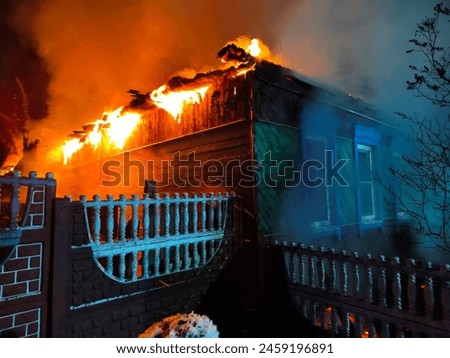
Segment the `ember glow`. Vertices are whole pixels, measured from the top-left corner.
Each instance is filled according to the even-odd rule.
[[[62,148],[64,160],[64,164],[67,164],[69,159],[85,145],[89,144],[96,150],[102,139],[106,138],[109,144],[119,149],[123,148],[126,141],[138,124],[141,118],[140,114],[133,112],[126,112],[122,113],[123,107],[119,107],[119,108],[111,112],[104,113],[102,118],[88,126],[93,128],[86,132],[81,131],[76,133],[76,137],[71,139],[66,140]]]
[[[172,115],[173,118],[179,122],[180,122],[180,116],[184,108],[188,104],[197,104],[204,99],[205,95],[208,90],[210,86],[208,85],[201,87],[189,90],[169,91],[166,85],[162,85],[162,86],[152,92],[150,97],[156,106],[165,110]]]

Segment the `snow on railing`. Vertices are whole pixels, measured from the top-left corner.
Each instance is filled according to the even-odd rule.
[[[273,242],[282,247],[291,290],[306,316],[322,328],[330,330],[336,335],[363,337],[445,336],[450,337],[450,265],[444,264],[437,266],[427,262],[417,262],[412,259],[401,262],[398,257],[388,260],[383,256],[374,259],[370,254],[360,257],[356,251],[349,255],[345,250],[338,253],[333,249],[326,250],[322,247],[317,248],[296,243],[283,243]]]
[[[80,196],[80,202],[84,206],[86,223],[90,240],[90,246],[100,268],[109,276],[120,282],[128,282],[171,274],[204,266],[213,258],[223,238],[228,209],[229,193],[191,195],[185,194],[181,196],[177,193],[172,197],[168,194],[161,197],[157,194],[150,198],[147,194],[140,200],[136,194],[129,199],[123,194],[116,199],[110,194],[103,200],[96,194],[91,201],[84,196]]]
[[[45,224],[46,208],[46,199],[49,186],[53,188],[57,185],[52,173],[47,173],[45,178],[38,178],[37,173],[33,171],[29,173],[29,177],[22,177],[20,171],[15,171],[8,175],[0,175],[0,244],[6,245],[7,240],[11,245],[10,239],[14,236],[20,237],[21,230],[33,230],[43,228]],[[22,200],[21,194],[25,189],[26,191],[25,200]]]

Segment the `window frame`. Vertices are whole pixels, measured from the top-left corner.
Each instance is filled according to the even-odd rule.
[[[332,204],[332,198],[331,191],[329,187],[325,183],[321,184],[325,187],[326,207],[326,220],[312,221],[309,222],[309,225],[313,233],[320,233],[324,232],[333,231],[334,229],[332,222],[333,221]],[[305,150],[307,141],[314,142],[322,142],[324,149],[324,162],[325,160],[325,151],[328,150],[328,144],[329,140],[327,137],[319,135],[305,135],[305,142],[304,146]],[[304,150],[303,160],[311,159],[311,154]],[[306,199],[308,199],[309,194],[306,194]]]
[[[374,162],[373,161],[373,148],[372,146],[360,143],[356,143],[356,147],[358,154],[358,169],[357,167],[358,175],[357,182],[358,186],[359,200],[360,209],[359,216],[363,222],[371,222],[375,220],[377,216],[377,212],[376,203],[377,199],[374,180],[373,175]],[[372,213],[368,215],[363,215],[362,208],[362,195],[361,184],[370,184],[370,193],[372,204]],[[360,152],[365,152],[368,156],[368,160],[370,176],[370,181],[363,181],[359,175],[362,164],[360,158]]]

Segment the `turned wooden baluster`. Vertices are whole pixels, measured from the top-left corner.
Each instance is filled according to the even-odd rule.
[[[295,248],[288,248],[287,250],[289,257],[289,263],[288,272],[289,270],[288,276],[289,280],[291,283],[295,283],[296,282],[295,265]],[[295,245],[296,244],[292,243],[293,244]]]
[[[112,244],[114,239],[114,199],[113,195],[107,195],[107,210],[106,225],[106,229],[107,243]],[[113,258],[112,254],[107,256],[106,271],[108,275],[112,275],[113,273]]]
[[[299,274],[300,284],[304,286],[307,282],[306,277],[306,267],[304,258],[303,253],[305,247],[303,244],[299,244],[298,247],[297,253],[299,260]]]
[[[353,263],[353,282],[352,280],[353,296],[356,300],[357,299],[359,298],[360,286],[360,282],[359,263],[358,265],[359,260],[359,256],[358,252],[354,252],[352,253]]]
[[[329,253],[331,254],[329,257],[329,268],[328,272],[329,278],[329,289],[330,293],[334,293],[336,290],[336,278],[337,280],[336,273],[336,264],[334,258],[335,250],[330,248]]]
[[[350,313],[346,311],[345,311],[343,315],[342,322],[342,330],[345,337],[350,337]]]
[[[119,268],[119,277],[122,282],[125,278],[126,262],[125,263],[126,254],[124,253],[122,253],[118,256],[120,257]]]
[[[211,231],[215,230],[214,225],[214,208],[215,198],[214,193],[210,193],[209,210],[209,230]]]
[[[178,236],[180,232],[180,197],[179,193],[175,193],[174,196],[175,200],[174,205],[174,212],[175,216],[174,221],[174,235]]]
[[[201,230],[202,232],[206,232],[206,208],[207,202],[206,193],[202,193],[201,196],[202,200],[201,201]]]
[[[223,198],[222,192],[218,193],[218,197],[217,220],[217,229],[221,230],[225,227],[224,226],[222,222]]]
[[[409,259],[406,264],[409,270],[408,277],[407,287],[408,303],[408,311],[413,314],[416,314],[417,307],[416,306],[417,286],[415,270],[416,266],[416,261],[413,259]]]
[[[183,196],[185,200],[184,204],[184,208],[183,212],[184,216],[183,225],[183,234],[188,234],[189,230],[189,200],[188,202],[189,197],[188,193],[184,193]]]
[[[134,194],[132,196],[132,221],[131,232],[131,236],[133,240],[137,240],[138,238],[138,229],[139,223],[138,204],[139,200],[138,195]]]
[[[440,270],[445,273],[444,274],[444,279],[442,283],[441,302],[442,302],[443,312],[443,318],[446,323],[450,327],[450,276],[450,265],[448,264],[444,264],[440,266]]]
[[[164,223],[165,228],[164,229],[164,234],[166,238],[169,237],[170,233],[171,216],[170,207],[171,206],[170,199],[170,194],[165,194],[164,199],[165,206],[164,207],[164,212],[165,216]]]
[[[193,211],[192,212],[193,233],[198,233],[198,197],[196,193],[194,193],[193,196],[194,202],[193,200],[192,207]]]
[[[182,266],[182,262],[180,256],[180,245],[176,245],[175,248],[175,268],[176,272],[180,271]]]
[[[172,265],[170,261],[170,247],[166,247],[164,250],[164,274],[169,274],[172,268]]]
[[[184,254],[184,269],[187,270],[190,268],[191,263],[191,259],[189,253],[189,244],[185,243],[184,246],[184,250],[183,248]]]
[[[369,334],[369,338],[375,338],[376,336],[376,328],[374,323],[371,322],[370,321],[368,330]]]
[[[156,248],[154,252],[154,274],[155,276],[159,276],[160,274],[159,267],[160,269],[160,249],[158,248]]]
[[[332,331],[333,335],[338,335],[339,331],[338,320],[338,313],[336,308],[334,307],[332,307],[331,312],[331,317]]]
[[[362,316],[359,314],[355,314],[355,321],[354,325],[355,331],[355,337],[359,338],[362,337],[363,329],[363,325]]]
[[[134,281],[136,281],[138,276],[137,277],[138,259],[138,252],[133,252],[132,254],[131,271],[131,279]]]
[[[121,200],[120,207],[120,213],[119,222],[120,234],[119,236],[121,241],[126,241],[126,223],[127,225],[126,218],[126,195],[122,194],[119,197],[120,202]]]
[[[203,240],[201,242],[201,255],[200,262],[201,260],[201,265],[205,265],[207,260],[207,253],[206,242],[207,241]]]
[[[158,193],[157,192],[154,196],[155,202],[154,206],[154,210],[155,232],[155,239],[159,238],[160,236],[160,227],[161,223],[160,214],[160,197]]]
[[[314,247],[313,246],[309,246],[308,249],[309,249],[308,262],[308,272],[309,278],[308,283],[310,287],[315,287],[315,272],[316,272],[314,264],[314,257],[312,253],[314,251]]]
[[[434,293],[433,280],[433,276],[429,274],[426,274],[424,278],[424,292],[425,308],[427,317],[433,319],[434,311]],[[432,265],[431,262],[427,262],[426,265],[427,269],[430,270]]]
[[[384,265],[379,268],[378,273],[378,287],[379,295],[378,299],[379,303],[382,307],[386,307],[387,302],[386,301],[386,270]],[[386,262],[385,257],[386,256],[380,255],[379,257],[379,261],[383,264]]]
[[[381,333],[381,337],[384,338],[389,338],[391,337],[390,332],[390,327],[388,323],[382,323]]]
[[[348,295],[348,274],[347,270],[346,251],[342,249],[341,254],[341,265],[340,275],[341,293],[344,297]]]
[[[100,216],[101,200],[99,195],[95,195],[93,196],[94,204],[93,225],[93,241],[97,244],[101,243],[100,242],[101,221]]]
[[[365,267],[366,279],[366,293],[365,298],[368,303],[372,303],[373,301],[373,274],[372,269],[371,258],[372,258],[370,254],[366,254],[364,258]]]
[[[324,259],[323,255],[325,251],[324,247],[318,247],[319,254],[318,255],[318,260],[317,264],[318,268],[318,272],[319,286],[318,286],[321,290],[325,290],[325,274]]]
[[[193,255],[194,267],[197,268],[199,267],[200,261],[200,256],[198,250],[198,244],[199,243],[195,242],[192,244],[193,250]]]
[[[108,203],[107,208],[106,229],[107,243],[110,243],[109,244],[113,243],[114,235],[114,199],[113,195],[107,195],[107,201]]]
[[[143,268],[143,278],[146,279],[150,277],[149,266],[149,250],[144,250],[142,254],[143,254],[142,264]]]
[[[149,206],[148,199],[149,201],[149,196],[148,194],[144,194],[143,214],[143,236],[144,240],[148,240],[149,239],[149,235],[150,229],[149,231],[150,223],[150,219]]]
[[[402,310],[401,288],[401,277],[399,268],[400,260],[397,256],[391,259],[391,264],[393,268],[393,279],[392,283],[393,291],[393,308],[396,310]]]

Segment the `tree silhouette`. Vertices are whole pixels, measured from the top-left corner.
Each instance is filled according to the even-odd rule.
[[[442,115],[421,119],[414,115],[398,113],[402,119],[407,120],[410,125],[409,139],[414,143],[414,151],[402,156],[402,162],[399,166],[389,168],[398,184],[397,190],[391,190],[395,197],[400,210],[411,220],[411,229],[419,240],[433,243],[437,247],[450,253],[450,115],[443,108]],[[414,80],[407,82],[407,89],[413,91],[414,95],[425,98],[438,107],[450,107],[450,48],[448,43],[442,44],[442,31],[450,20],[450,9],[444,6],[442,2],[434,5],[434,15],[426,18],[417,25],[415,36],[410,42],[414,47],[406,52],[420,54],[424,64],[420,67],[409,66],[413,72]]]

